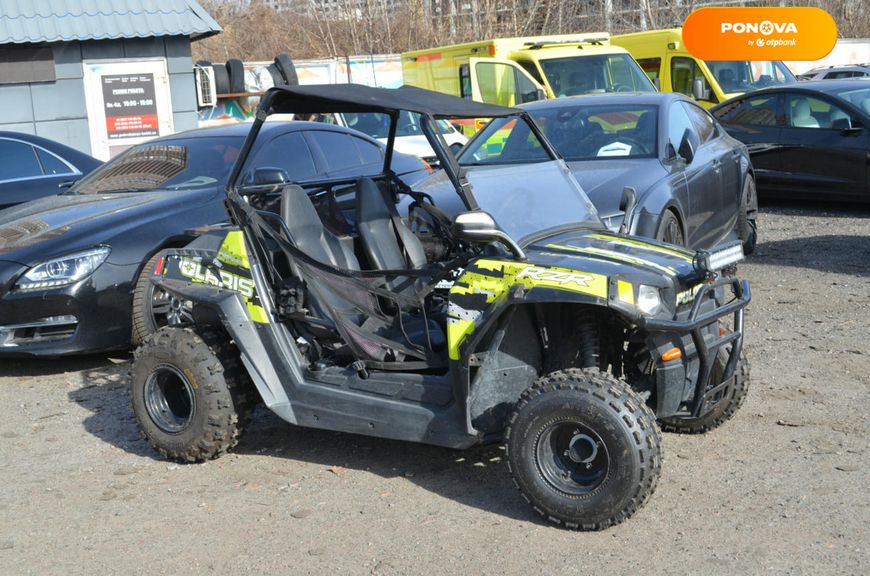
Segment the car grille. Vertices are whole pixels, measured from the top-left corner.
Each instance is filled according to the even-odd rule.
[[[78,325],[78,319],[71,315],[62,315],[43,318],[23,324],[0,326],[0,348],[12,348],[24,345],[64,340],[74,336]]]

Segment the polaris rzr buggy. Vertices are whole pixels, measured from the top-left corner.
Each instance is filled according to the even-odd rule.
[[[131,380],[134,413],[147,439],[163,456],[187,462],[215,458],[236,444],[258,400],[291,424],[464,449],[484,443],[505,442],[508,466],[521,493],[541,516],[572,529],[601,529],[633,515],[655,489],[662,461],[660,428],[701,433],[729,419],[745,399],[749,370],[742,353],[744,309],[750,299],[749,283],[736,279],[735,262],[743,258],[740,242],[704,253],[608,232],[579,186],[543,189],[518,213],[508,177],[504,178],[505,198],[481,209],[456,160],[434,126],[438,118],[512,117],[528,130],[528,145],[542,148],[548,162],[571,173],[525,111],[487,105],[410,87],[391,90],[352,85],[279,87],[267,91],[229,181],[226,203],[234,226],[209,230],[186,248],[166,251],[152,280],[193,317],[191,325],[162,327],[136,351]],[[280,169],[247,170],[249,151],[269,113],[311,113],[366,112],[386,114],[393,122],[380,176],[298,185]],[[467,210],[450,219],[430,198],[407,187],[390,172],[396,121],[402,110],[420,115],[422,128]],[[624,193],[626,224],[632,217],[631,189]]]

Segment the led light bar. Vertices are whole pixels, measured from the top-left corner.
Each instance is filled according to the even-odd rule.
[[[744,259],[743,247],[741,241],[736,241],[731,243],[722,245],[710,251],[698,251],[696,255],[696,267],[704,271],[712,273],[732,265]]]

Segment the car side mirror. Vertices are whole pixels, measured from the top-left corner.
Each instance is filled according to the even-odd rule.
[[[282,169],[270,167],[262,167],[254,170],[251,180],[251,184],[255,186],[280,186],[286,184],[288,180],[286,172]]]
[[[630,228],[637,197],[635,189],[632,187],[626,186],[623,190],[619,206],[619,210],[623,212],[623,220],[619,230],[619,234],[627,234]]]
[[[247,178],[246,182],[242,187],[242,191],[250,193],[269,193],[277,191],[290,181],[287,174],[283,169],[272,167],[261,167],[255,169]]]
[[[692,88],[692,95],[695,100],[710,100],[710,91],[704,89],[704,82],[702,78],[697,78],[693,81]]]
[[[660,78],[656,77],[653,81],[653,84],[655,88],[656,92],[661,92],[661,82]]]
[[[66,190],[70,188],[78,182],[78,179],[70,179],[72,180],[67,180],[59,183],[57,187],[61,190]]]
[[[457,238],[469,241],[484,243],[499,242],[505,245],[514,255],[519,260],[526,260],[525,252],[503,231],[499,228],[492,216],[489,213],[479,210],[458,214],[454,219],[451,229],[452,235]]]
[[[859,122],[853,123],[850,118],[837,118],[831,122],[831,129],[838,130],[846,134],[852,134],[860,132],[863,128]]]
[[[688,128],[683,133],[678,150],[678,154],[689,164],[693,161],[695,154],[695,147],[691,137],[692,133]]]

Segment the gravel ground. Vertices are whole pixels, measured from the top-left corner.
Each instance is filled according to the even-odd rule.
[[[754,298],[747,317],[747,352],[753,366],[749,401],[729,424],[705,436],[664,435],[665,463],[659,487],[645,508],[626,523],[600,533],[575,533],[544,525],[523,502],[510,481],[500,448],[463,452],[290,427],[262,408],[240,446],[230,455],[201,465],[178,465],[159,459],[139,436],[125,393],[127,361],[96,357],[51,361],[1,361],[0,402],[7,414],[0,423],[0,574],[451,574],[455,573],[556,574],[867,574],[870,570],[870,498],[868,494],[868,392],[870,377],[870,209],[842,208],[822,212],[809,206],[763,206],[760,246],[740,271],[752,281]]]

